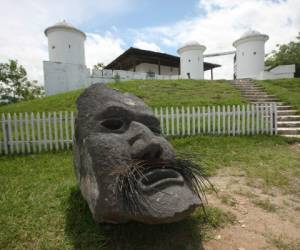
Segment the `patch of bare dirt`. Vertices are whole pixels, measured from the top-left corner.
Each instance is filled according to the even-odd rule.
[[[210,205],[222,208],[223,210],[232,212],[237,218],[237,222],[224,228],[214,232],[214,239],[204,242],[204,248],[208,250],[242,250],[275,249],[300,250],[300,202],[299,197],[289,194],[284,194],[279,190],[274,188],[267,191],[260,189],[260,185],[249,185],[249,180],[241,174],[236,176],[224,175],[211,178],[211,181],[218,190],[218,194],[208,194],[208,200]]]
[[[295,144],[291,144],[289,147],[291,150],[297,153],[299,152],[300,154],[300,143],[293,143]]]

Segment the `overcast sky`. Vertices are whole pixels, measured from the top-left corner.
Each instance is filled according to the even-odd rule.
[[[183,43],[190,40],[196,40],[207,47],[206,53],[234,50],[231,43],[249,29],[254,29],[269,35],[270,39],[266,44],[266,53],[274,49],[276,45],[288,42],[295,39],[300,29],[300,0],[183,0],[34,0],[1,0],[0,31],[0,62],[5,62],[9,59],[16,59],[25,66],[31,79],[37,79],[42,85],[43,81],[42,60],[48,60],[47,40],[43,33],[45,28],[64,19],[88,34],[85,45],[87,66],[91,67],[98,62],[108,63],[128,48],[132,46],[144,49],[159,51],[176,55],[177,48]],[[215,77],[232,79],[233,71],[233,57],[229,56],[207,58],[206,61],[218,63],[223,66],[215,70]]]

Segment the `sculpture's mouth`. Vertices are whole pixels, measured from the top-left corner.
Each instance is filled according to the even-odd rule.
[[[151,169],[144,171],[142,177],[138,180],[138,184],[142,191],[147,193],[149,192],[153,192],[158,191],[165,188],[165,187],[175,185],[183,185],[184,183],[184,179],[180,173],[172,169],[163,169],[159,168],[161,169]]]

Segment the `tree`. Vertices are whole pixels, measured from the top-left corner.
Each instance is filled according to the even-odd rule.
[[[104,63],[100,62],[101,63],[97,63],[97,64],[93,66],[93,69],[99,70],[103,70],[105,66]]]
[[[296,66],[296,70],[295,77],[300,77],[300,31],[298,37],[297,35],[297,40],[296,42],[292,41],[287,44],[277,45],[278,49],[271,52],[270,56],[266,61],[266,65],[269,66],[274,67],[280,65],[295,64]]]
[[[24,67],[18,64],[17,60],[9,60],[8,63],[0,63],[0,102],[16,102],[20,100],[27,100],[43,96],[44,92],[42,87],[37,85],[37,81],[29,81],[27,78],[27,73]]]

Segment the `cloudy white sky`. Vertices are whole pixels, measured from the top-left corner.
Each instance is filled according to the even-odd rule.
[[[47,0],[1,0],[0,29],[0,62],[5,62],[9,59],[16,59],[25,66],[31,79],[37,79],[42,85],[43,81],[42,60],[48,60],[47,40],[43,32],[45,28],[59,21],[65,19],[83,31],[87,33],[86,48],[86,60],[89,67],[99,62],[108,63],[121,53],[131,46],[146,49],[164,52],[176,55],[177,48],[183,43],[190,40],[196,40],[207,47],[206,53],[234,50],[231,43],[247,30],[252,29],[268,34],[270,38],[266,45],[266,53],[274,49],[276,45],[295,40],[297,34],[300,30],[300,0],[187,0],[181,1],[165,0]],[[233,57],[229,56],[207,58],[206,61],[218,63],[223,66],[215,70],[215,78],[231,78],[233,73]]]

